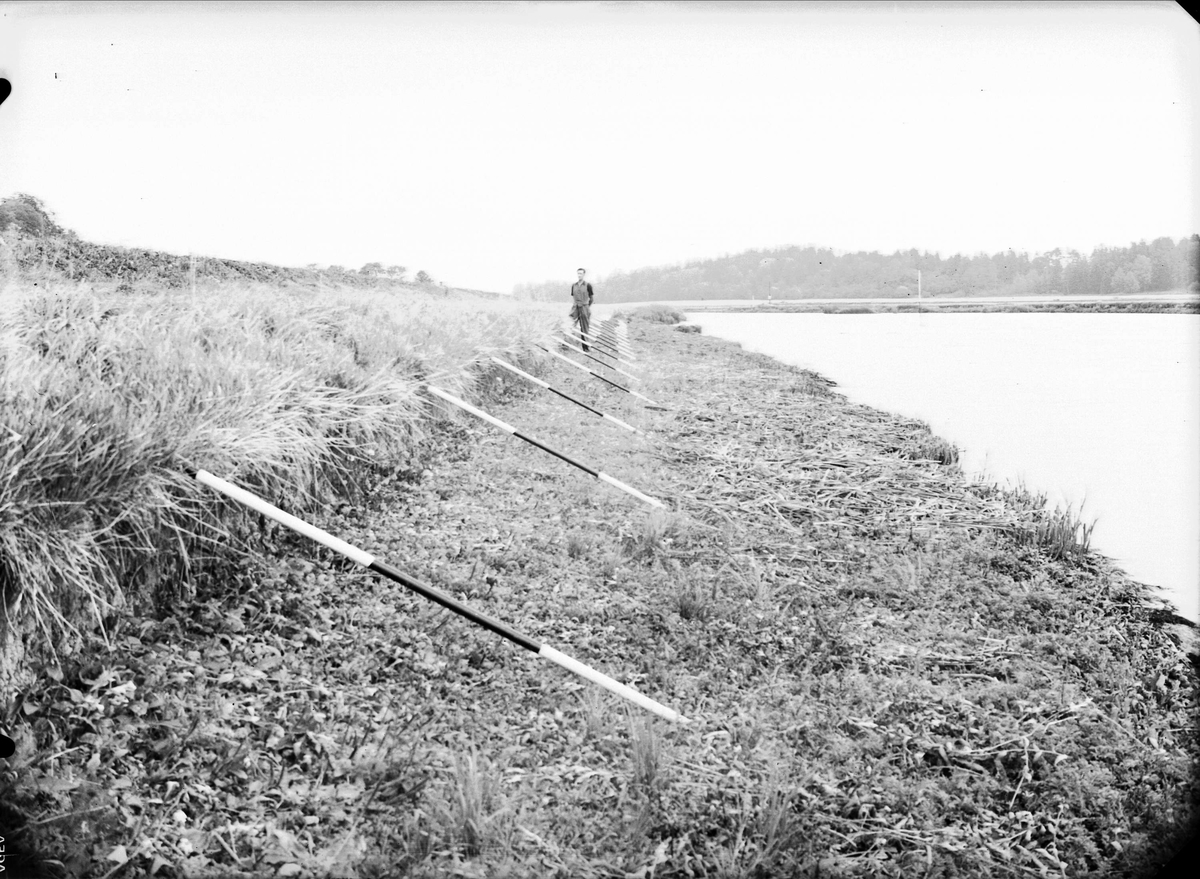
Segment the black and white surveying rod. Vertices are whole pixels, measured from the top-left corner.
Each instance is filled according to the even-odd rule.
[[[196,480],[310,538],[378,574],[394,581],[482,627],[609,690],[649,711],[669,720],[685,723],[690,721],[677,712],[590,667],[495,620],[391,566],[377,560],[371,555],[322,530],[279,509],[263,499],[204,470],[193,473]]]
[[[615,342],[602,335],[596,334],[589,334],[589,340],[592,345],[602,346],[601,350],[606,353],[611,350],[632,363],[637,359],[628,347]]]
[[[610,343],[604,341],[592,334],[583,334],[590,347],[603,355],[626,365],[636,366],[635,359],[627,355]],[[576,341],[573,333],[564,332],[572,342]]]
[[[644,400],[652,405],[657,406],[661,405],[636,391],[622,385],[584,366],[545,346],[538,344],[536,347],[591,375],[620,390]]]
[[[601,342],[631,357],[633,354],[631,346],[627,343],[614,337],[611,332],[599,326],[593,335],[597,339]]]
[[[592,407],[557,389],[540,379],[496,357],[491,357],[493,361],[504,368],[521,376],[541,387],[591,412],[604,419],[612,422],[623,428],[643,436],[644,432],[606,413]]]
[[[632,365],[608,350],[597,346],[595,342],[591,340],[588,352],[579,352],[606,367],[625,374],[637,380],[641,380],[639,376],[622,370],[610,361]],[[563,331],[562,336],[564,340],[562,344],[578,344],[580,340],[571,333]],[[594,355],[599,354],[608,360],[602,360]],[[579,351],[576,347],[574,350]]]
[[[625,375],[636,380],[641,380],[638,376],[621,369],[597,358],[575,346],[563,340],[560,344],[580,354],[617,372]]]
[[[648,496],[607,474],[589,467],[542,443],[521,433],[514,427],[434,386],[426,385],[427,389],[437,396],[530,444],[564,461],[598,479],[624,491],[652,506],[665,509],[665,505],[660,501]]]
[[[591,336],[609,347],[620,349],[624,353],[633,354],[632,350],[630,346],[615,337],[612,332],[601,325],[590,327],[587,335]]]

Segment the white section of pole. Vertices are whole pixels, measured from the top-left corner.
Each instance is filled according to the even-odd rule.
[[[499,365],[548,390],[552,389],[549,384],[494,356],[490,358]]]
[[[665,509],[665,505],[660,501],[654,498],[648,496],[607,474],[603,472],[598,471],[598,476],[600,480],[612,485],[628,493],[653,506]]]
[[[569,359],[557,352],[547,348],[543,348],[546,352],[585,372],[592,374],[593,371],[589,369],[585,366]]]
[[[476,408],[454,396],[432,385],[426,385],[429,391],[439,397],[469,412],[503,430],[511,434],[517,433],[516,428]]]
[[[686,724],[691,722],[676,711],[660,704],[654,700],[600,672],[544,644],[540,648],[539,655],[554,662],[566,669],[605,688],[651,712],[669,720]]]
[[[602,413],[603,418],[612,422],[623,428],[640,435],[645,436],[645,432],[637,428],[632,426],[621,420],[607,413]]]
[[[199,470],[194,477],[200,482],[279,522],[292,529],[368,568],[374,561],[374,557],[336,537],[275,507],[259,497],[204,470]]]

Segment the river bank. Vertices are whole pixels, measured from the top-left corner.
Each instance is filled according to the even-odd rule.
[[[361,505],[329,504],[314,521],[336,535],[640,690],[693,719],[686,727],[651,718],[303,540],[266,526],[244,564],[178,598],[168,615],[122,617],[110,644],[47,671],[56,684],[22,697],[12,719],[22,735],[4,801],[28,822],[22,835],[81,875],[156,871],[158,876],[629,875],[1039,875],[1151,875],[1195,828],[1197,671],[1138,587],[1087,550],[1078,522],[1039,514],[1036,500],[965,480],[954,450],[919,423],[848,402],[828,380],[702,335],[631,319],[641,391],[664,408],[654,408],[565,366],[539,365],[544,379],[650,434],[629,434],[517,379],[490,378],[497,417],[668,504],[663,514],[478,421],[454,413],[422,444],[421,468],[379,479]]]

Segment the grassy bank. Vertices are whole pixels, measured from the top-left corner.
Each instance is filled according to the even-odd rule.
[[[35,287],[28,279],[10,285],[0,296],[0,585],[14,640],[68,651],[81,643],[83,622],[103,629],[114,613],[129,602],[152,601],[230,563],[246,518],[219,506],[186,476],[196,467],[227,475],[301,510],[338,498],[356,498],[386,478],[420,469],[420,451],[437,414],[421,385],[432,381],[470,397],[486,390],[492,351],[527,360],[530,340],[550,326],[545,314],[463,299],[340,290],[315,293],[254,284],[225,284],[190,293],[135,294],[60,281],[42,274]]]
[[[668,406],[658,410],[565,366],[540,365],[554,385],[651,433],[639,438],[516,379],[490,375],[474,392],[512,425],[668,503],[663,514],[480,422],[429,407],[416,428],[393,435],[423,378],[469,382],[472,361],[499,333],[465,338],[478,321],[450,322],[440,309],[391,325],[372,313],[217,305],[211,316],[132,318],[112,337],[97,318],[94,347],[9,324],[4,351],[35,349],[49,372],[44,395],[5,390],[29,412],[56,412],[84,388],[109,387],[76,421],[118,424],[148,464],[117,507],[91,507],[60,539],[98,539],[104,515],[187,501],[196,515],[166,529],[198,540],[223,527],[249,552],[185,589],[165,589],[158,607],[130,602],[110,613],[107,640],[35,669],[38,684],[14,692],[7,719],[22,747],[0,777],[8,833],[57,857],[77,875],[242,876],[913,876],[1150,875],[1195,827],[1196,673],[1138,587],[1087,550],[1083,523],[1043,512],[1037,499],[965,480],[953,450],[921,424],[850,403],[820,377],[654,321],[630,321],[644,393]],[[659,722],[315,546],[159,476],[183,459],[227,474],[370,552],[693,717],[689,727]],[[104,362],[113,345],[169,364],[171,415],[138,415],[159,396],[134,367]],[[294,387],[321,388],[318,399],[380,408],[372,420],[329,405],[312,440],[286,396]],[[248,404],[225,418],[206,401],[232,396]],[[348,455],[361,462],[353,480],[329,469]],[[102,460],[70,432],[53,443]],[[118,404],[118,388],[145,395],[140,405]],[[294,461],[301,438],[314,450]]]

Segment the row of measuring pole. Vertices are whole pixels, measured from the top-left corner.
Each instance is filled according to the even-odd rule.
[[[672,721],[688,723],[683,715],[601,672],[486,615],[323,530],[284,511],[248,491],[206,471],[200,469],[192,474],[197,481],[333,550],[377,574],[398,583],[482,627],[590,681],[655,714]],[[658,407],[657,403],[630,387],[554,350],[551,346],[563,347],[633,381],[641,380],[635,372],[637,362],[624,325],[609,320],[578,336],[564,331],[540,349],[615,388]],[[513,436],[634,497],[652,507],[663,509],[665,504],[618,479],[578,461],[436,386],[425,386],[431,394]],[[576,398],[504,360],[492,356],[494,364],[594,414],[605,421],[642,437],[645,432]]]

